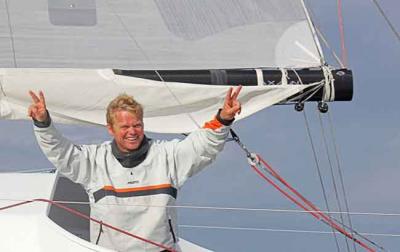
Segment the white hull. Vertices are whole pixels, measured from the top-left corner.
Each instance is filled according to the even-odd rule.
[[[86,220],[71,214],[66,211],[46,202],[37,201],[30,203],[6,209],[0,211],[0,251],[11,252],[11,251],[52,252],[56,251],[61,252],[112,251],[89,242],[89,222]],[[58,201],[87,202],[87,196],[83,189],[77,184],[71,182],[65,178],[53,173],[33,173],[29,174],[13,173],[4,173],[0,175],[0,208],[28,200],[39,199],[46,199]],[[182,251],[199,252],[208,250],[184,240],[180,239],[179,245]],[[84,214],[89,214],[89,204],[71,204],[64,204],[69,207],[77,210]]]

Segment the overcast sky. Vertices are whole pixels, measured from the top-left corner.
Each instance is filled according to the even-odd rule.
[[[330,108],[351,212],[400,213],[400,202],[399,198],[400,184],[400,125],[398,94],[400,90],[399,74],[400,44],[370,0],[343,1],[346,43],[348,54],[349,68],[354,71],[354,101],[330,104]],[[298,113],[290,106],[277,106],[261,112],[235,124],[234,128],[251,150],[259,153],[267,160],[294,186],[322,209],[326,209],[302,113]],[[180,193],[179,204],[185,205],[285,209],[299,209],[258,177],[248,166],[243,153],[233,142],[227,144],[225,150],[210,168],[188,182]],[[190,228],[180,228],[182,237],[216,251],[337,251],[332,234],[318,234],[262,231],[248,231]],[[330,231],[321,223],[306,214],[243,211],[183,210],[179,211],[180,225],[202,225],[270,229]],[[51,166],[36,145],[30,123],[21,121],[0,121],[0,150],[1,170],[39,169]],[[307,0],[314,15],[314,20],[326,36],[333,48],[338,52],[340,47],[337,17],[336,1]],[[306,109],[326,186],[331,210],[337,210],[329,173],[329,167],[322,142],[319,118],[315,104],[307,104]],[[352,222],[358,232],[400,234],[400,217],[386,217],[370,215],[353,215]],[[73,141],[83,143],[101,142],[109,138],[104,128],[60,126],[63,133]],[[400,3],[395,0],[379,1],[396,28],[400,31]],[[369,237],[391,251],[397,251],[400,246],[400,237]],[[322,115],[325,130],[329,130],[327,115]],[[345,245],[344,239],[338,235],[342,252]],[[158,138],[171,136],[150,135]],[[328,57],[330,64],[334,62]]]

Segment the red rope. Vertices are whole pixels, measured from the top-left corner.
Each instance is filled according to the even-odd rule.
[[[107,227],[116,231],[122,233],[126,235],[140,240],[145,242],[156,246],[171,252],[177,252],[175,249],[162,245],[148,239],[143,238],[111,225],[100,221],[84,214],[83,214],[76,210],[65,206],[59,203],[46,199],[32,199],[34,200],[30,200],[10,205],[0,208],[0,211],[3,210],[19,206],[30,203],[37,202],[45,202],[58,207],[67,211],[68,212],[87,220],[89,220]]]
[[[345,68],[348,65],[347,60],[347,51],[345,45],[344,26],[342,11],[342,0],[337,0],[338,8],[338,14],[339,28],[341,44],[341,54],[342,62]]]
[[[358,244],[365,249],[370,252],[375,252],[375,250],[371,248],[361,241],[356,238],[339,225],[326,214],[324,213],[302,195],[295,189],[285,180],[264,160],[257,154],[257,159],[261,161],[261,162],[270,174],[283,184],[292,193],[300,199],[297,199],[291,195],[283,189],[259,170],[254,164],[250,166],[255,170],[257,174],[269,183],[293,202],[298,206],[308,212],[312,215],[317,219],[322,221],[344,235]]]

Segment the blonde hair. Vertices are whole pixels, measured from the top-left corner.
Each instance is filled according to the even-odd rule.
[[[143,117],[143,108],[141,104],[136,101],[133,97],[125,93],[119,95],[110,102],[107,108],[106,118],[107,122],[107,124],[112,125],[113,125],[115,112],[122,110],[123,111],[127,111],[135,115],[141,119],[142,121]]]

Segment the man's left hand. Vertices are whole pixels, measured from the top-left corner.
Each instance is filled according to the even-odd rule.
[[[228,91],[226,95],[223,107],[220,113],[221,118],[225,120],[233,120],[236,114],[240,114],[241,110],[241,104],[237,98],[239,94],[242,87],[243,86],[238,86],[234,91],[232,87],[228,90]]]

